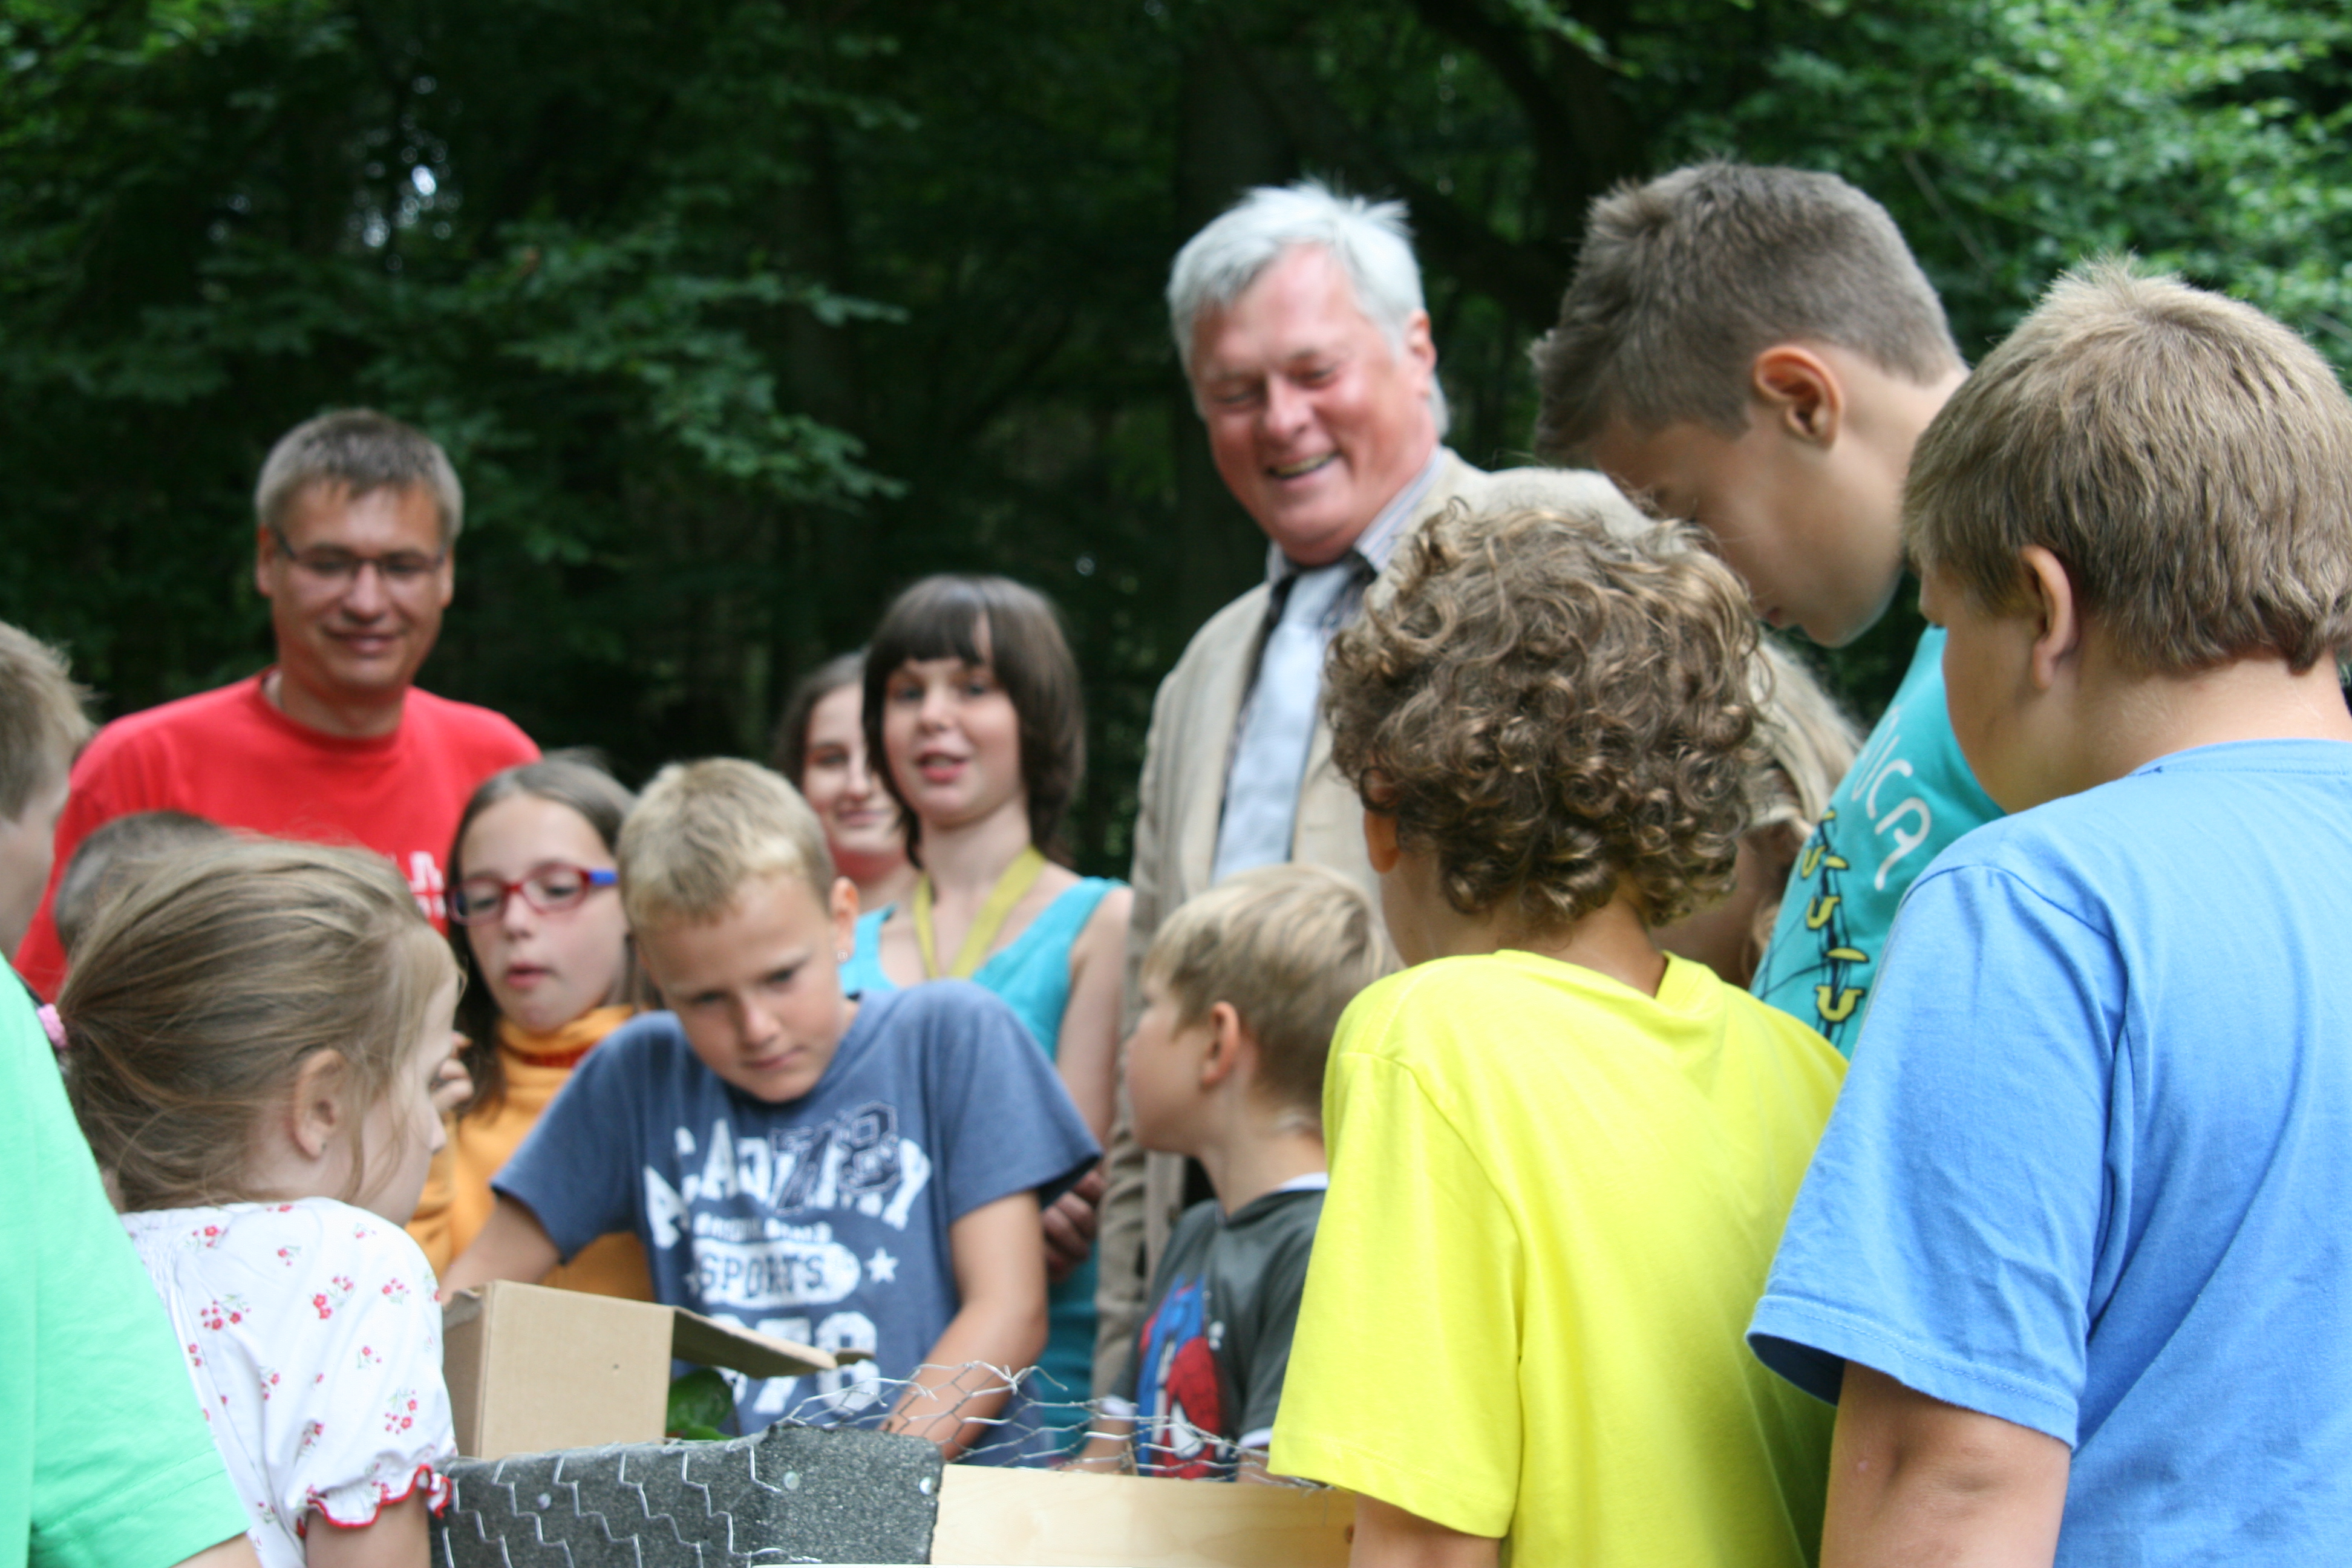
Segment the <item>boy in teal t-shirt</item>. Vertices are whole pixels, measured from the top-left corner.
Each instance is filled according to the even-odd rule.
[[[1686,167],[1596,202],[1558,325],[1533,353],[1543,394],[1535,443],[1549,459],[1593,465],[1666,513],[1696,521],[1746,581],[1759,614],[1832,647],[1852,641],[1881,618],[1904,578],[1898,500],[1914,442],[1968,374],[1936,295],[1884,207],[1832,174],[1716,163]],[[1790,873],[1772,939],[1753,982],[1754,994],[1817,1029],[1850,1057],[1888,927],[1907,885],[1953,839],[2000,813],[1974,780],[1953,739],[1944,699],[1940,633],[1923,637],[1899,691]]]
[[[2002,814],[1977,782],[1958,749],[1946,709],[1942,669],[1944,631],[1931,627],[1922,637],[1902,684],[1792,868],[1771,938],[1750,987],[1758,997],[1816,1027],[1849,1058],[1888,931],[1906,887],[1944,847],[1966,831]]]

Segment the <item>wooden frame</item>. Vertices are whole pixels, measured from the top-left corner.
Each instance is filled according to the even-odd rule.
[[[1346,1568],[1353,1515],[1352,1494],[1277,1486],[1180,1480],[959,1465],[949,1467],[943,1478],[930,1561],[967,1568],[1013,1564],[1023,1568]]]

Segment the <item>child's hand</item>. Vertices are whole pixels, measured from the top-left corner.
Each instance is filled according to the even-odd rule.
[[[1097,1211],[1107,1181],[1098,1164],[1056,1201],[1041,1211],[1048,1279],[1057,1284],[1087,1261],[1092,1251],[1097,1227]]]
[[[452,1032],[451,1053],[436,1069],[432,1081],[432,1103],[436,1113],[451,1113],[473,1096],[474,1086],[459,1055],[469,1042],[462,1033]]]

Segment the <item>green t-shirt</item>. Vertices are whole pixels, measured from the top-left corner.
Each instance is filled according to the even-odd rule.
[[[13,973],[0,973],[0,1427],[8,1451],[0,1457],[0,1568],[165,1568],[244,1532],[243,1510],[218,1458],[161,1303],[105,1195],[89,1148],[76,1124],[31,1002]]]
[[[1905,679],[1792,868],[1771,938],[1750,987],[1755,995],[1822,1033],[1843,1056],[1852,1057],[1886,937],[1905,892],[1942,850],[1970,829],[2004,815],[1976,781],[1949,727],[1942,668],[1944,630],[1932,627],[1921,637]]]

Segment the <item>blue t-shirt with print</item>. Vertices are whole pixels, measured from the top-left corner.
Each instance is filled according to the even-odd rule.
[[[2201,747],[2159,759],[2125,778],[1983,827],[1917,879],[1901,912],[1850,1074],[1789,1220],[1749,1339],[1766,1363],[1818,1396],[1834,1399],[1847,1358],[1938,1399],[2052,1435],[2074,1448],[2056,1561],[2061,1566],[2341,1563],[2352,1524],[2352,1238],[2342,1215],[2352,1176],[2352,930],[2343,902],[2352,880],[2352,744],[2276,740]]]
[[[1771,939],[1750,985],[1754,995],[1814,1028],[1851,1058],[1890,926],[1906,889],[1948,845],[2002,813],[1977,783],[1950,729],[1942,671],[1943,629],[1931,627],[1920,639],[1905,679],[1792,867]]]
[[[740,1426],[747,1435],[786,1415],[818,1423],[878,1413],[887,1403],[876,1382],[909,1377],[959,1309],[948,1230],[962,1215],[1013,1193],[1035,1190],[1049,1203],[1098,1158],[1096,1142],[1015,1014],[982,987],[952,981],[866,999],[814,1089],[795,1101],[766,1103],[728,1085],[697,1058],[672,1013],[650,1013],[619,1028],[580,1064],[492,1186],[529,1205],[565,1258],[605,1232],[632,1230],[644,1244],[659,1300],[759,1331],[828,1349],[866,1349],[875,1359],[835,1373],[749,1383],[739,1396]]]

